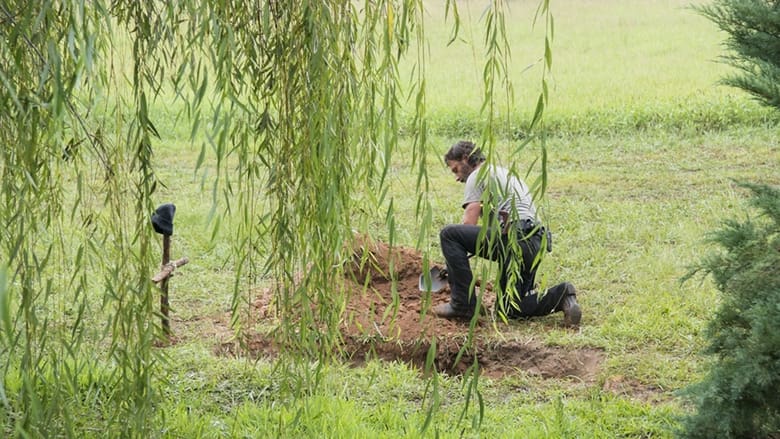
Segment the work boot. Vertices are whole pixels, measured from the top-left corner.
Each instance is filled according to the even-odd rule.
[[[564,287],[565,291],[560,303],[559,308],[564,314],[564,325],[569,326],[578,326],[581,320],[581,310],[576,299],[576,291],[574,287],[571,283],[566,282]]]
[[[469,311],[454,309],[450,303],[445,303],[437,306],[433,308],[433,313],[438,317],[450,319],[469,319],[473,316],[474,312],[473,310]]]

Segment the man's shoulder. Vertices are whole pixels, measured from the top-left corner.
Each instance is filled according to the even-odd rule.
[[[508,168],[498,165],[487,165],[484,170],[482,177],[483,181],[489,179],[499,183],[505,183],[510,180],[512,176]]]
[[[466,186],[476,186],[478,181],[482,181],[481,173],[482,175],[482,167],[480,167],[471,172],[468,176],[465,182]]]

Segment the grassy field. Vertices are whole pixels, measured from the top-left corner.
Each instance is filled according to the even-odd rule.
[[[486,419],[479,428],[472,421],[479,411],[472,406],[464,422],[457,423],[465,396],[459,378],[441,379],[442,405],[428,434],[449,437],[668,437],[685,409],[676,392],[700,378],[707,361],[697,353],[703,348],[703,331],[717,303],[717,293],[707,280],[680,284],[680,278],[708,249],[703,237],[727,218],[745,218],[743,193],[734,186],[739,179],[779,184],[780,145],[769,113],[737,91],[715,85],[727,68],[716,63],[721,35],[682,1],[625,2],[621,1],[588,2],[562,1],[553,3],[556,27],[551,102],[546,118],[557,134],[549,140],[550,190],[541,205],[555,233],[556,250],[545,261],[539,275],[552,281],[568,279],[579,287],[585,317],[580,331],[570,332],[550,325],[558,316],[510,325],[503,336],[552,345],[603,349],[605,356],[596,384],[538,378],[521,372],[510,379],[481,382]],[[285,400],[269,363],[213,357],[210,342],[189,334],[190,342],[171,348],[169,433],[174,436],[417,437],[424,420],[425,379],[404,364],[371,361],[364,368],[326,367],[318,392],[303,400]],[[193,259],[175,285],[176,314],[183,322],[177,331],[204,331],[204,318],[226,311],[232,274],[225,264],[225,242],[206,240],[208,232],[203,220],[210,197],[201,191],[200,178],[192,174],[196,150],[173,137],[159,153],[165,180],[176,183],[160,199],[175,199],[181,213],[176,251]],[[463,39],[447,46],[442,8],[429,2],[430,63],[428,67],[429,118],[437,135],[431,138],[433,164],[453,140],[474,134],[481,121],[480,3],[462,3]],[[417,232],[414,211],[415,172],[397,155],[391,189],[397,207],[400,245],[414,245]],[[542,47],[538,29],[532,31],[530,15],[535,2],[511,2],[513,59],[517,72],[538,60]],[[436,223],[458,222],[461,189],[444,166],[430,170]],[[520,118],[528,115],[539,90],[539,65],[512,76]],[[498,150],[511,151],[513,140],[501,140]]]
[[[759,119],[766,117],[766,112],[746,101],[739,91],[716,85],[730,69],[716,61],[723,54],[721,43],[726,36],[690,7],[707,3],[700,0],[594,1],[561,0],[550,3],[554,18],[553,63],[552,75],[549,79],[550,100],[546,118],[550,129],[561,128],[567,132],[602,132],[658,126],[667,128],[720,127],[746,118]],[[428,105],[431,111],[430,123],[444,132],[474,131],[479,122],[479,110],[482,103],[482,49],[485,1],[459,2],[462,27],[457,40],[450,44],[451,26],[441,26],[445,19],[444,2],[426,3],[430,25],[428,30],[430,63],[427,68]],[[533,19],[538,1],[508,1],[510,13],[507,19],[511,46],[511,80],[514,93],[514,115],[529,121],[540,90],[544,30],[542,19],[534,25]],[[506,112],[505,98],[498,97],[500,109]],[[411,62],[405,73],[413,71]]]
[[[550,108],[544,117],[549,128],[549,190],[539,205],[555,235],[555,250],[545,260],[538,276],[550,282],[569,280],[579,288],[584,321],[578,331],[567,330],[555,324],[561,315],[502,326],[504,338],[566,348],[590,347],[605,353],[595,382],[542,378],[521,370],[509,378],[480,380],[484,422],[477,424],[480,409],[473,398],[463,421],[459,421],[466,395],[461,378],[442,376],[437,381],[442,402],[425,437],[609,438],[620,437],[670,437],[687,408],[677,393],[703,376],[708,360],[701,356],[706,325],[719,301],[717,292],[707,278],[680,283],[680,278],[710,249],[704,238],[725,220],[746,218],[744,192],[734,183],[742,179],[780,185],[780,117],[735,90],[715,85],[728,70],[715,62],[723,35],[680,0],[553,0],[556,31]],[[155,427],[162,437],[420,437],[432,384],[409,365],[372,360],[358,368],[338,364],[322,366],[321,383],[306,398],[293,398],[293,386],[269,360],[227,357],[215,354],[215,345],[228,329],[220,325],[230,308],[235,275],[231,267],[229,223],[212,236],[211,162],[195,172],[201,145],[189,143],[189,127],[165,101],[153,106],[162,140],[154,147],[158,176],[166,185],[156,193],[159,203],[174,202],[177,208],[172,258],[186,256],[191,260],[171,282],[173,329],[179,342],[165,349],[163,397]],[[436,164],[453,140],[475,137],[482,123],[480,18],[485,1],[459,2],[464,23],[460,39],[449,46],[440,2],[427,2],[430,61],[427,67],[428,116],[432,128],[430,162]],[[514,124],[529,118],[539,90],[543,30],[530,28],[535,1],[510,1],[515,103]],[[390,193],[397,213],[398,245],[415,246],[418,232],[414,209],[417,173],[405,159],[412,146],[405,138],[392,166]],[[429,170],[435,224],[460,222],[462,187],[443,164]],[[84,417],[75,421],[86,437],[103,437],[100,402],[103,395],[88,395]],[[498,140],[498,151],[527,166],[538,154],[531,148],[522,156],[512,154],[517,140],[510,136]],[[435,229],[429,237],[431,258],[440,260]],[[378,212],[376,237],[384,238],[383,212]],[[411,73],[411,64],[403,66],[403,75]]]
[[[548,142],[550,189],[541,206],[555,234],[555,251],[546,259],[539,275],[551,282],[568,279],[578,286],[585,317],[580,331],[566,331],[552,324],[559,316],[510,325],[503,336],[520,340],[537,340],[551,346],[599,348],[606,354],[595,384],[540,378],[522,372],[505,380],[482,380],[481,387],[485,419],[480,427],[474,423],[479,410],[472,406],[463,422],[457,423],[466,395],[459,378],[441,378],[442,405],[427,435],[446,437],[669,437],[686,409],[676,393],[702,376],[707,360],[698,354],[704,345],[703,331],[719,299],[709,280],[680,283],[681,276],[709,249],[703,238],[727,218],[745,218],[743,192],[736,188],[735,179],[780,184],[777,119],[739,92],[715,85],[727,68],[714,62],[722,35],[680,1],[626,2],[620,1],[584,2],[572,1],[553,2],[556,26],[551,105],[546,117],[555,134]],[[193,173],[198,150],[178,134],[165,139],[158,152],[161,174],[169,189],[159,193],[160,202],[172,200],[178,205],[175,255],[188,255],[192,261],[174,281],[175,332],[187,341],[168,349],[170,386],[165,390],[167,418],[160,423],[163,433],[175,437],[418,437],[425,418],[426,381],[408,365],[371,361],[364,367],[326,366],[319,389],[307,399],[290,399],[271,363],[214,356],[212,322],[228,310],[232,283],[226,235],[212,240],[205,221],[212,197],[203,185],[204,175]],[[443,9],[428,3],[430,13],[429,118],[437,135],[431,138],[433,164],[453,140],[474,134],[481,121],[480,3],[462,4],[463,40],[446,47],[447,28],[441,24]],[[413,246],[417,233],[414,209],[415,173],[400,153],[396,155],[391,190],[398,214],[399,244]],[[517,72],[536,61],[542,48],[538,29],[532,31],[530,15],[535,2],[512,2],[512,48]],[[436,223],[459,222],[461,188],[444,166],[430,170]],[[530,114],[540,82],[538,65],[512,76],[520,118]],[[509,154],[515,142],[501,139],[499,149]],[[515,160],[530,162],[536,153],[528,150],[528,157]]]
[[[555,233],[555,251],[546,259],[539,275],[554,280],[570,280],[578,286],[585,317],[579,331],[572,332],[556,327],[557,315],[505,327],[505,337],[539,341],[551,346],[602,348],[606,357],[595,384],[586,385],[570,380],[543,379],[519,372],[515,377],[481,383],[487,419],[478,430],[467,424],[454,424],[465,396],[456,377],[442,380],[443,406],[431,432],[446,436],[557,437],[667,437],[684,408],[675,393],[701,376],[706,360],[698,354],[703,346],[703,330],[719,299],[709,281],[680,283],[681,276],[708,250],[703,237],[727,218],[745,218],[743,192],[735,188],[735,179],[779,183],[780,151],[775,127],[754,127],[682,136],[659,131],[607,136],[556,137],[549,143],[551,186],[547,197],[541,204]],[[207,201],[199,192],[199,180],[187,176],[186,155],[171,148],[161,156],[176,187],[168,195],[180,208],[175,254],[188,255],[193,261],[174,282],[175,330],[188,341],[170,349],[173,416],[167,421],[176,436],[197,434],[216,437],[231,432],[241,435],[359,437],[416,437],[424,419],[421,402],[425,393],[425,380],[405,365],[370,362],[365,368],[327,367],[319,391],[306,400],[279,400],[271,364],[216,357],[212,354],[214,341],[198,335],[213,333],[210,322],[228,309],[232,274],[220,254],[225,243],[214,244],[205,238],[204,212]],[[458,221],[461,187],[443,166],[435,175],[434,196],[441,224]],[[392,185],[402,212],[405,195],[414,188],[414,171],[399,169]],[[412,246],[416,231],[414,217],[400,215],[401,244]],[[452,139],[434,138],[444,148]]]

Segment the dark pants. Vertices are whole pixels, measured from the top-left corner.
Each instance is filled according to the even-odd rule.
[[[520,230],[507,234],[499,234],[489,228],[484,237],[480,239],[481,226],[475,225],[454,224],[445,226],[440,232],[441,248],[447,264],[448,280],[451,291],[451,304],[454,309],[471,313],[477,305],[477,298],[470,290],[473,278],[468,255],[473,254],[489,260],[498,262],[500,267],[500,291],[497,295],[496,307],[510,318],[517,318],[546,315],[558,310],[559,304],[565,292],[564,283],[551,287],[540,299],[534,288],[536,269],[534,262],[540,250],[543,232],[539,230],[529,235]],[[515,286],[516,292],[508,293],[507,288],[513,261],[517,264]],[[509,244],[509,239],[517,239],[517,246],[513,250]],[[491,241],[491,234],[497,235]]]

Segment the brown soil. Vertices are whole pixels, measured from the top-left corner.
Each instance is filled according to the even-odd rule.
[[[494,296],[490,285],[485,285],[482,292],[488,313],[480,317],[475,329],[473,346],[456,363],[456,357],[467,340],[469,329],[469,321],[452,321],[435,317],[430,311],[431,307],[449,300],[449,289],[428,295],[419,291],[419,277],[423,264],[421,254],[413,249],[401,247],[389,248],[386,244],[363,240],[354,253],[354,257],[346,281],[350,297],[342,329],[345,357],[358,365],[370,357],[391,361],[402,361],[422,370],[432,341],[436,339],[436,356],[434,362],[438,371],[453,375],[462,374],[473,362],[476,354],[483,376],[500,377],[519,373],[546,378],[573,378],[591,383],[595,380],[604,356],[602,351],[596,349],[549,347],[533,340],[519,341],[506,341],[497,336],[496,327],[505,335],[513,328],[502,323],[494,325],[490,313]],[[274,356],[277,350],[269,335],[259,334],[248,334],[242,349],[236,341],[222,341],[215,349],[216,353],[224,355]],[[269,289],[258,293],[251,314],[259,318],[270,319],[274,317],[274,309]],[[392,278],[396,278],[397,308],[393,306]],[[363,250],[368,251],[370,263],[361,265]]]

